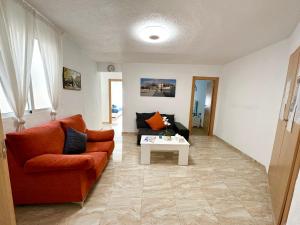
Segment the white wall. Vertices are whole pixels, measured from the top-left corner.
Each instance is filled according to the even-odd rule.
[[[188,125],[190,108],[190,104],[192,81],[192,76],[219,76],[221,71],[219,66],[193,65],[167,64],[156,64],[134,63],[122,64],[123,74],[123,90],[124,94],[123,99],[123,111],[124,115],[123,126],[123,131],[128,132],[132,132],[136,131],[136,125],[135,121],[136,117],[136,112],[150,112],[159,111],[163,113],[170,113],[175,114],[176,121],[180,122],[186,126]],[[140,78],[153,78],[172,79],[176,79],[176,93],[175,98],[159,97],[150,97],[140,96]]]
[[[88,58],[73,41],[71,41],[69,37],[65,35],[63,38],[63,64],[64,66],[75,70],[81,73],[82,83],[82,90],[80,91],[62,90],[60,101],[60,106],[58,112],[58,118],[67,116],[78,113],[83,114],[88,126],[94,129],[100,127],[100,96],[100,77],[97,77],[97,64]],[[49,111],[42,111],[25,116],[26,124],[24,125],[28,128],[49,121],[50,117]],[[5,132],[14,131],[15,129],[14,118],[3,118],[3,124]]]
[[[101,78],[101,119],[102,122],[109,122],[109,79],[122,79],[122,73],[120,72],[102,72],[98,73]]]
[[[237,60],[224,66],[220,83],[219,96],[220,103],[217,107],[217,116],[215,130],[215,134],[237,148],[264,165],[268,168],[272,150],[276,129],[281,101],[287,70],[289,56],[288,51],[288,41],[283,41]]]
[[[91,129],[96,129],[101,126],[100,115],[101,114],[100,107],[100,77],[97,73],[97,63],[87,57],[75,43],[65,38],[63,49],[64,51],[64,66],[75,70],[81,73],[82,83],[82,91],[63,90],[60,104],[59,117],[67,116],[79,113],[83,115],[88,127]]]
[[[224,66],[220,83],[220,89],[219,93],[220,99],[220,103],[217,108],[217,114],[215,132],[218,136],[258,161],[268,168],[271,157],[279,112],[287,71],[289,58],[290,54],[300,46],[300,22],[295,30],[288,39],[272,45],[245,57],[240,58]]]

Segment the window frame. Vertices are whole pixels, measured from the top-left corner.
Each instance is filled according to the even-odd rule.
[[[28,107],[30,109],[25,109],[25,111],[24,115],[31,115],[35,113],[50,111],[51,111],[51,105],[50,107],[46,107],[37,109],[35,108],[34,97],[33,90],[32,79],[32,75],[30,72],[30,81],[28,97],[27,101]],[[11,118],[15,116],[14,112],[12,111],[13,112],[9,112],[3,113],[1,111],[1,117],[4,118]],[[36,38],[34,38],[34,41],[40,41]],[[0,55],[1,53],[1,48],[0,50]],[[4,88],[3,87],[0,87],[0,88]],[[0,85],[1,86],[1,83]]]

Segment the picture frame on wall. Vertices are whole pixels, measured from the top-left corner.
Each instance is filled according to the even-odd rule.
[[[81,74],[78,72],[74,70],[64,67],[63,68],[63,88],[69,90],[81,90]]]
[[[161,79],[145,78],[141,78],[140,83],[140,94],[141,96],[154,97],[175,97],[176,89],[176,79]]]

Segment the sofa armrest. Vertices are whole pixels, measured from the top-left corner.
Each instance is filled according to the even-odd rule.
[[[182,136],[188,141],[189,139],[189,131],[185,126],[178,122],[175,122],[175,132]]]
[[[114,130],[112,129],[108,130],[86,130],[87,137],[88,141],[95,142],[112,141],[114,138]]]
[[[92,156],[88,155],[74,155],[52,154],[45,154],[33,158],[27,161],[24,166],[24,169],[26,173],[35,173],[50,172],[54,171],[73,170],[85,170],[90,169],[93,165],[93,161]]]

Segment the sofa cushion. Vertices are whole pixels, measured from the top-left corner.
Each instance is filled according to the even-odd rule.
[[[113,129],[107,130],[88,130],[87,128],[86,132],[88,140],[89,141],[95,142],[106,141],[112,141],[114,138],[114,131]]]
[[[87,142],[86,148],[86,152],[106,152],[108,156],[108,157],[112,154],[114,147],[114,141],[108,141],[104,142]]]
[[[24,166],[25,173],[51,172],[55,171],[72,170],[86,170],[92,168],[94,165],[94,160],[92,156],[86,155],[67,155],[59,154],[61,155],[55,154],[45,154],[33,158],[27,161]]]
[[[87,139],[87,135],[72,128],[68,127],[66,131],[65,143],[63,153],[66,154],[79,154],[85,152],[86,148]]]
[[[98,177],[99,177],[104,169],[107,163],[107,153],[105,152],[87,152],[89,153],[84,153],[81,155],[91,156],[93,161],[93,167],[92,167],[95,172],[97,178]]]
[[[63,129],[64,127],[65,132],[68,127],[69,127],[74,129],[80,132],[85,133],[86,129],[86,125],[83,119],[82,115],[78,114],[79,115],[76,115],[59,120],[61,122]]]
[[[138,129],[143,128],[150,128],[150,127],[145,121],[151,117],[156,113],[154,112],[152,113],[136,113],[136,121],[137,127]]]
[[[146,123],[151,127],[151,129],[156,131],[161,130],[166,127],[165,126],[165,125],[162,117],[159,112],[156,112],[152,117],[147,120],[146,119]]]
[[[144,128],[140,128],[142,129],[139,129],[138,134],[141,135],[163,135],[163,132],[165,131],[159,130],[161,131],[157,131],[150,129]],[[168,132],[170,132],[172,136],[176,134],[174,130],[172,129],[168,129]]]
[[[63,129],[61,127],[59,122],[56,121],[36,127],[23,130],[25,131],[10,133],[6,134],[6,143],[8,148],[12,153],[16,160],[22,165],[28,160],[37,156],[44,154],[62,154],[63,150],[65,137]]]

